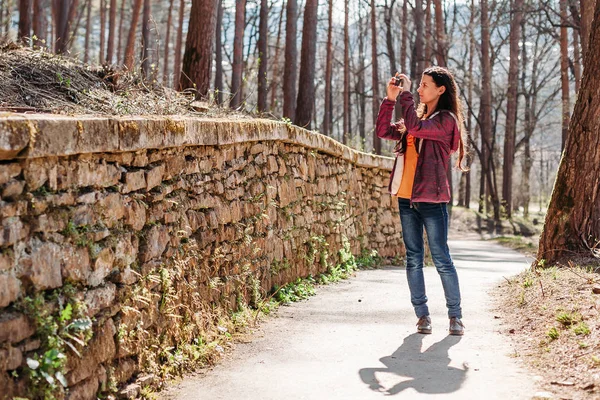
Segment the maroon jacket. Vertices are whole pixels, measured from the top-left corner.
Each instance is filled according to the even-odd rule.
[[[450,190],[446,173],[451,153],[457,150],[459,145],[460,133],[456,118],[453,113],[446,110],[435,113],[426,120],[420,120],[417,116],[412,94],[408,91],[404,91],[400,95],[398,100],[402,108],[404,119],[395,124],[391,123],[395,102],[385,98],[380,107],[376,125],[376,131],[379,138],[400,141],[407,132],[416,138],[416,148],[420,149],[412,191],[411,202],[446,203],[450,201]],[[391,175],[389,189],[391,194],[392,181],[398,162],[397,156]]]

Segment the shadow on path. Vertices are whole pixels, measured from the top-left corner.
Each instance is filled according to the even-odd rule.
[[[406,389],[411,388],[418,392],[432,394],[451,393],[456,391],[460,388],[466,377],[467,370],[449,366],[451,360],[448,355],[449,349],[461,340],[461,336],[448,336],[434,344],[425,351],[421,352],[424,335],[415,333],[406,337],[401,345],[393,354],[381,358],[380,361],[386,366],[377,368],[364,368],[359,371],[359,375],[364,383],[368,385],[371,390],[381,392],[387,395],[396,395]],[[405,379],[387,389],[377,377],[376,373],[384,373],[393,374]],[[391,379],[385,379],[388,383]]]

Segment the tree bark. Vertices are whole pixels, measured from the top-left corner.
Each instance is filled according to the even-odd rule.
[[[217,0],[193,0],[188,31],[181,75],[180,80],[181,89],[192,88],[196,84],[197,98],[206,98],[209,92],[210,84],[212,61],[214,39],[214,35],[216,24],[216,17],[218,4]]]
[[[407,52],[408,42],[408,0],[403,0],[402,22],[401,24],[402,28],[402,33],[400,53],[400,67],[401,71],[406,71],[408,65],[407,62],[407,58],[408,50]]]
[[[506,217],[511,219],[512,213],[512,197],[513,171],[515,152],[515,143],[518,103],[519,53],[520,30],[522,18],[523,0],[511,0],[510,8],[511,12],[511,22],[509,38],[510,46],[510,58],[508,78],[506,123],[504,146],[503,180],[502,193],[502,200]]]
[[[378,34],[376,22],[377,15],[376,11],[375,0],[371,0],[371,47],[372,69],[372,110],[373,130],[372,134],[373,142],[373,147],[375,154],[381,155],[381,140],[378,136],[375,128],[378,115],[380,101],[381,101],[379,94],[379,78],[377,46],[377,38]]]
[[[144,0],[143,10],[142,33],[141,57],[142,63],[142,73],[144,78],[147,79],[150,77],[150,57],[149,50],[151,41],[150,38],[150,27],[151,9],[150,0]]]
[[[174,73],[173,77],[174,81],[173,86],[176,90],[181,90],[180,79],[181,75],[182,61],[183,31],[184,18],[185,8],[185,0],[181,0],[179,7],[179,16],[177,36],[174,59],[174,67],[173,69]]]
[[[596,4],[596,0],[580,0],[581,18],[581,41],[583,58],[585,59],[586,54],[588,47],[589,38],[590,32],[591,27],[594,16],[594,11]]]
[[[119,20],[119,32],[118,39],[117,60],[117,64],[120,65],[122,60],[123,54],[122,42],[123,30],[123,21],[125,17],[125,4],[127,0],[122,0],[121,4]]]
[[[423,13],[422,0],[415,0],[415,6],[414,10],[415,16],[415,31],[414,58],[416,63],[414,73],[412,77],[415,82],[415,86],[414,91],[418,87],[425,64],[426,61],[423,46],[423,39],[424,35],[423,18],[424,18]]]
[[[91,11],[92,7],[91,0],[87,0],[86,11],[86,32],[85,36],[84,55],[84,63],[88,63],[89,61],[90,40],[91,26]]]
[[[105,60],[105,40],[106,34],[105,36],[106,22],[106,0],[100,0],[100,30],[99,57],[99,61],[98,59],[99,64],[103,64]]]
[[[222,31],[223,9],[223,0],[218,0],[218,6],[216,27],[215,42],[216,71],[215,72],[215,89],[217,97],[217,103],[222,106],[223,103],[223,91],[224,89],[223,84],[222,45]]]
[[[448,52],[446,40],[445,27],[443,15],[443,6],[441,0],[434,0],[435,14],[436,36],[436,45],[435,54],[438,66],[447,67],[447,52]]]
[[[47,25],[46,12],[48,4],[47,5],[47,0],[33,0],[33,16],[32,23],[33,33],[37,39],[33,42],[34,46],[39,48],[43,47],[47,47],[46,41],[47,37],[46,30],[47,32]]]
[[[432,41],[433,39],[431,25],[431,0],[425,0],[425,8],[424,12],[425,24],[425,31],[424,35],[425,42],[424,63],[423,67],[426,68],[431,65],[432,59]]]
[[[387,0],[385,2],[385,10],[384,19],[386,30],[386,41],[388,56],[389,63],[390,67],[389,72],[392,76],[397,71],[396,64],[396,58],[394,40],[392,32],[392,21],[394,6],[396,0],[392,0],[390,5],[388,8]]]
[[[174,0],[169,0],[169,5],[167,21],[167,25],[166,29],[163,61],[163,85],[167,86],[169,79],[169,73],[168,75],[169,67],[169,61],[170,51],[169,53],[170,45],[170,35],[172,23],[172,15],[174,3]],[[221,32],[220,31],[217,26],[217,32]]]
[[[257,108],[259,112],[263,112],[267,110],[267,100],[268,90],[267,79],[268,55],[267,51],[268,39],[268,4],[267,0],[261,0],[259,30],[259,39],[257,45],[259,54],[258,89],[258,101]]]
[[[137,27],[139,20],[140,13],[142,6],[142,0],[134,0],[132,11],[132,15],[131,28],[130,26],[127,42],[125,53],[124,62],[125,67],[129,70],[133,70],[134,62],[135,40],[136,35]]]
[[[367,16],[363,17],[361,12],[358,19],[357,28],[359,30],[358,39],[358,65],[354,74],[356,82],[355,88],[356,98],[355,102],[357,106],[357,119],[356,128],[358,131],[360,139],[360,147],[364,152],[366,149],[366,98],[365,94],[366,90],[366,81],[365,77],[366,65],[366,60],[365,39],[367,38],[369,27]],[[350,140],[350,133],[352,132],[351,123],[352,119],[349,113],[349,126],[348,135]]]
[[[272,64],[273,66],[271,84],[271,91],[270,108],[272,112],[275,109],[278,84],[280,63],[279,62],[280,52],[281,30],[283,18],[284,7],[282,6],[280,12],[279,18],[277,38],[276,42],[274,59]]]
[[[600,183],[600,126],[600,98],[595,94],[600,86],[600,65],[597,61],[600,56],[600,1],[595,8],[595,18],[590,32],[588,53],[585,58],[582,85],[574,110],[573,117],[551,198],[543,231],[539,242],[538,260],[545,259],[548,266],[578,253],[600,257]]]
[[[318,0],[306,0],[304,12],[304,21],[302,37],[301,62],[299,77],[299,86],[295,120],[296,125],[303,127],[310,130],[315,96],[315,87],[314,83],[315,79],[316,52],[318,12]]]
[[[347,145],[348,139],[348,135],[350,128],[350,65],[349,48],[350,44],[349,35],[349,0],[345,0],[344,3],[345,10],[344,15],[344,71],[343,94],[344,101],[343,110],[343,122],[342,143]]]
[[[78,0],[53,0],[53,7],[55,11],[55,16],[56,24],[55,35],[56,37],[54,42],[55,48],[55,52],[58,54],[66,53],[68,49],[70,41],[70,30],[71,22],[73,19],[78,6]]]
[[[19,12],[18,35],[19,39],[24,45],[28,46],[30,41],[31,33],[32,22],[31,13],[31,0],[19,0]]]
[[[575,91],[576,95],[579,92],[581,80],[581,55],[579,39],[579,32],[575,29],[572,30],[573,42],[573,67],[575,79]]]
[[[245,14],[246,0],[236,0],[235,29],[233,53],[232,76],[231,86],[232,96],[230,102],[230,107],[236,109],[242,104],[242,85],[243,63],[243,46],[245,23]]]
[[[113,63],[115,43],[116,22],[117,8],[117,0],[110,0],[109,26],[107,49],[106,63],[110,65]]]
[[[326,54],[325,83],[325,90],[324,95],[325,99],[323,122],[323,134],[330,135],[331,133],[332,99],[331,88],[332,90],[332,68],[333,50],[332,46],[333,26],[333,0],[328,0],[328,30]]]
[[[295,120],[296,102],[297,58],[298,57],[297,50],[297,0],[287,0],[286,11],[286,37],[284,69],[283,96],[283,116],[291,120]]]
[[[569,83],[568,71],[569,67],[568,42],[568,36],[566,24],[567,18],[567,0],[560,0],[561,27],[560,28],[560,42],[561,64],[561,76],[562,98],[562,136],[561,149],[564,149],[566,141],[570,119],[570,106]]]

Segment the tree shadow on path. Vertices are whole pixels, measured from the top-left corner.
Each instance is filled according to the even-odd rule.
[[[451,360],[448,355],[449,349],[461,340],[461,336],[448,336],[434,344],[425,351],[421,352],[424,335],[415,333],[406,337],[401,346],[392,354],[379,359],[386,367],[372,368],[364,368],[359,371],[359,375],[364,383],[368,385],[371,390],[381,392],[387,395],[395,395],[409,388],[421,393],[435,394],[450,393],[457,391],[463,383],[466,377],[467,370],[449,366]],[[394,374],[406,379],[388,388],[384,387],[377,377],[376,373]]]

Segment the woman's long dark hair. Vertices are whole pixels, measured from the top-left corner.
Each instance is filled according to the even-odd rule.
[[[422,74],[430,76],[438,87],[444,86],[445,90],[440,97],[438,101],[436,110],[427,110],[426,104],[422,103],[418,106],[417,114],[420,119],[424,115],[430,115],[439,110],[447,110],[455,114],[458,120],[458,125],[460,134],[459,147],[459,155],[456,166],[463,171],[467,171],[468,167],[462,165],[466,153],[464,137],[466,137],[466,131],[464,124],[463,108],[458,93],[458,89],[454,78],[451,72],[445,68],[434,66],[426,69]]]

